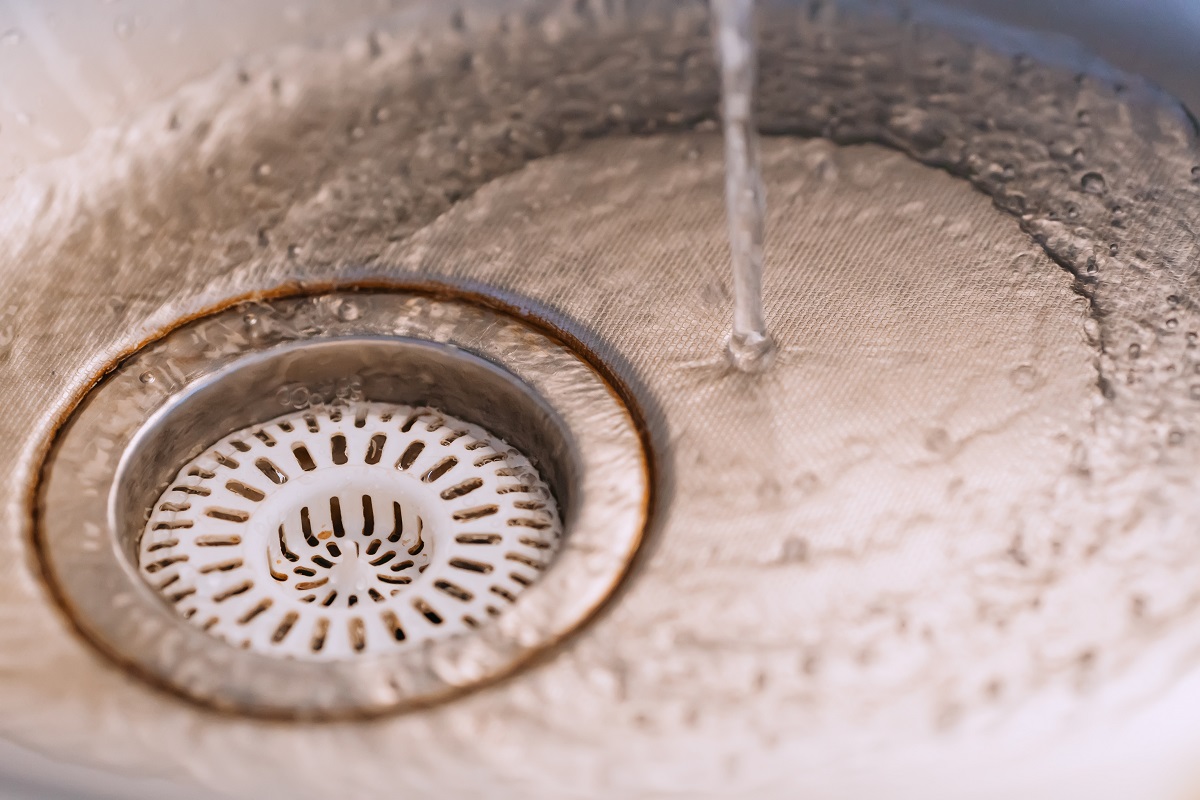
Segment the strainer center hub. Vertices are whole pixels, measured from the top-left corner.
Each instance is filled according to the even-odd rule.
[[[353,607],[363,596],[382,603],[381,598],[399,595],[428,567],[439,533],[426,527],[431,514],[422,511],[420,484],[399,473],[394,476],[376,467],[350,466],[322,469],[289,482],[264,500],[259,519],[251,518],[255,537],[267,542],[263,558],[272,579],[288,594],[303,602],[336,608]]]

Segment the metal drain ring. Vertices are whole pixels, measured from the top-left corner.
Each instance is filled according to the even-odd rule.
[[[60,433],[45,463],[36,509],[36,542],[49,584],[81,633],[102,651],[158,685],[208,705],[267,717],[327,718],[371,714],[422,705],[498,678],[574,630],[611,594],[641,541],[649,507],[649,470],[637,423],[610,384],[580,355],[513,316],[481,305],[411,292],[371,291],[292,297],[234,307],[184,325],[129,357],[84,398]],[[510,470],[532,464],[557,504],[564,533],[558,551],[538,546],[554,540],[556,514],[549,504],[536,516],[507,516],[551,523],[546,529],[510,524],[460,533],[501,534],[506,574],[538,579],[519,596],[503,597],[506,584],[448,581],[472,595],[468,602],[430,584],[418,592],[385,597],[422,614],[412,600],[447,602],[484,604],[448,636],[421,636],[420,646],[390,646],[355,648],[356,634],[347,619],[342,648],[312,650],[313,628],[294,638],[295,651],[264,650],[260,638],[211,635],[171,604],[166,565],[144,574],[144,550],[163,541],[155,527],[181,513],[163,508],[181,468],[230,442],[229,459],[282,447],[280,421],[296,430],[296,419],[342,421],[373,420],[399,431],[412,412],[435,407],[451,426],[511,461]],[[265,492],[270,476],[255,462],[256,484],[223,474],[222,489]],[[370,439],[352,444],[366,470]],[[201,466],[193,481],[216,480],[216,471]],[[539,503],[539,487],[531,483],[526,503]],[[520,550],[529,533],[550,535]],[[436,482],[439,495],[462,482]],[[518,533],[517,547],[509,547],[509,528]],[[406,639],[420,627],[409,620]],[[270,446],[255,431],[276,439]]]

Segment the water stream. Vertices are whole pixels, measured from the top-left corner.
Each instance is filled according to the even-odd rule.
[[[734,315],[728,350],[730,361],[738,369],[748,373],[766,370],[774,359],[775,345],[767,329],[762,296],[765,197],[760,164],[758,133],[753,112],[757,59],[755,20],[755,0],[711,0],[714,34],[721,74],[722,112],[725,149],[725,183],[734,289]]]

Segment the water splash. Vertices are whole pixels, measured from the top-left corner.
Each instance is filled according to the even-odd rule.
[[[726,164],[726,194],[734,284],[734,318],[728,349],[730,362],[743,372],[762,372],[774,361],[775,345],[767,329],[762,297],[763,245],[765,202],[759,152],[758,134],[753,113],[757,55],[754,0],[711,0],[715,40],[721,74],[722,106]]]

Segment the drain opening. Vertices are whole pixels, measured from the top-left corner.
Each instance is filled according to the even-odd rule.
[[[486,616],[497,616],[546,570],[559,544],[563,528],[552,492],[527,458],[480,427],[431,409],[387,404],[359,404],[350,408],[299,412],[235,432],[184,465],[154,506],[139,546],[141,574],[179,614],[212,635],[237,646],[272,655],[329,660],[419,645],[426,640],[466,632]]]
[[[38,498],[36,535],[49,584],[81,633],[104,653],[183,696],[226,709],[278,717],[341,717],[424,705],[506,674],[573,631],[612,593],[641,540],[649,497],[647,460],[634,418],[611,385],[580,355],[517,318],[470,302],[402,292],[333,292],[234,307],[184,325],[116,366],[74,411],[47,458]]]

